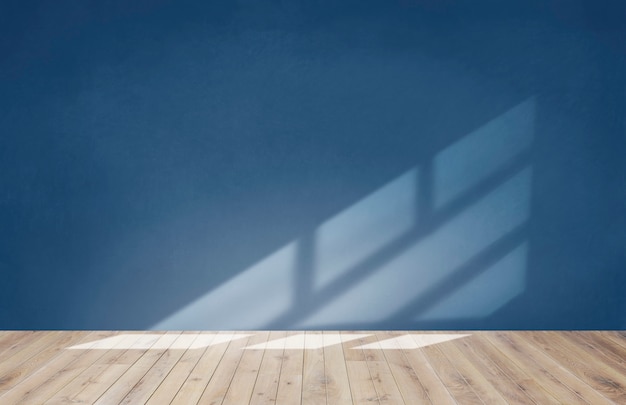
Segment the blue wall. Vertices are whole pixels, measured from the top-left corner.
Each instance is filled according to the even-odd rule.
[[[86,2],[2,2],[0,10],[0,329],[114,328],[125,329],[370,328],[623,328],[626,324],[626,58],[626,8],[622,2],[568,1],[268,1],[197,2],[195,1]]]

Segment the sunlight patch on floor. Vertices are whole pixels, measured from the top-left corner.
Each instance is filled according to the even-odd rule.
[[[189,334],[185,333],[180,335],[152,334],[123,334],[69,347],[66,349],[77,350],[127,350],[131,349],[140,350],[177,350],[200,349],[225,343],[235,340],[249,337],[255,334],[219,334],[211,333]],[[314,350],[366,338],[373,336],[373,334],[351,333],[301,333],[284,338],[276,339],[263,343],[244,347],[243,350]],[[387,350],[400,349],[416,349],[469,336],[469,334],[428,334],[406,334],[377,342],[351,347],[356,350],[367,349],[383,349]]]
[[[371,334],[315,334],[302,334],[292,336],[270,341],[269,342],[246,347],[247,350],[264,349],[317,349],[371,336]]]
[[[392,349],[416,349],[457,339],[469,336],[469,334],[408,334],[388,339],[377,342],[354,347],[353,349],[383,349],[387,350]]]
[[[172,338],[176,341],[170,342],[159,340],[164,334],[121,334],[115,336],[83,344],[72,346],[67,349],[87,350],[100,349],[108,350],[113,349],[125,350],[132,349],[150,350],[163,349],[197,349],[212,346],[251,336],[251,334],[185,334],[178,336],[172,334]]]

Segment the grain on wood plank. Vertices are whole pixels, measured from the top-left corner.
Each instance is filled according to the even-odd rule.
[[[612,340],[617,344],[624,348],[626,348],[626,331],[605,331],[601,332],[598,332],[603,334],[607,338],[611,339]]]
[[[91,366],[94,374],[86,380],[83,379],[80,391],[73,393],[71,403],[93,403],[103,394],[137,361],[147,352],[147,349],[133,349],[133,344],[142,338],[143,333],[138,333],[128,334],[126,333],[113,348],[107,352]],[[154,345],[160,339],[155,336],[146,341],[141,342],[149,347]]]
[[[197,403],[205,388],[215,372],[221,361],[223,356],[227,349],[236,337],[235,333],[232,332],[220,331],[216,338],[203,354],[196,364],[187,378],[180,388],[173,400],[172,403],[184,405]]]
[[[244,334],[244,338],[232,340],[222,357],[218,365],[198,401],[198,404],[206,404],[210,405],[221,404],[223,401],[244,353],[242,349],[249,344],[249,340],[254,338],[257,335],[253,334],[251,338]]]
[[[182,333],[178,336],[172,345],[175,349],[171,348],[165,351],[162,355],[150,368],[147,372],[136,384],[131,390],[123,399],[119,404],[142,404],[146,402],[180,359],[196,338],[197,337]]]
[[[147,402],[148,405],[158,405],[171,403],[178,392],[194,368],[215,339],[215,335],[211,335],[205,342],[206,346],[200,348],[188,349],[167,376],[161,383]],[[203,335],[198,334],[198,338]]]
[[[362,337],[356,340],[347,341],[350,337],[350,332],[341,332],[341,336],[344,337],[346,341],[342,343],[351,392],[354,405],[365,404],[380,403],[378,397],[370,372],[367,362],[365,354],[361,346],[372,343],[378,339],[374,336]],[[359,330],[358,334],[362,334]]]
[[[614,369],[601,362],[596,358],[577,346],[568,342],[556,332],[524,332],[524,336],[529,336],[529,341],[541,348],[554,359],[597,391],[606,397],[618,403],[626,403],[626,377],[622,375]]]
[[[269,342],[283,342],[273,349],[265,349],[261,365],[259,370],[257,379],[253,389],[250,405],[272,405],[276,403],[278,386],[280,379],[284,353],[284,345],[287,334],[285,331],[270,331]]]
[[[501,394],[494,389],[494,387],[464,354],[454,343],[454,341],[447,342],[434,345],[444,355],[445,355],[457,371],[485,404],[506,404],[507,402]]]
[[[507,332],[493,332],[486,337],[496,344],[497,344],[499,349],[510,359],[520,365],[529,374],[533,376],[543,388],[551,394],[559,403],[584,404],[586,402],[576,391],[564,383],[553,374],[556,364],[547,362],[545,357],[525,347],[525,342],[521,340],[513,340]]]
[[[421,351],[424,355],[443,383],[458,403],[465,404],[483,404],[481,400],[464,378],[456,369],[454,366],[437,347],[431,346],[427,346],[419,349],[413,349],[416,351]]]
[[[18,345],[24,345],[28,344],[29,340],[36,338],[37,334],[33,331],[0,331],[0,362],[3,358],[3,353],[7,350]]]
[[[9,338],[4,341],[4,349],[0,353],[0,385],[0,389],[6,386],[9,382],[8,374],[14,372],[26,363],[33,363],[36,365],[41,366],[47,362],[41,356],[47,353],[52,353],[56,354],[63,348],[63,344],[69,342],[75,342],[94,332],[74,331],[1,331],[0,335]],[[38,355],[40,361],[37,360]]]
[[[60,345],[55,344],[60,340],[74,339],[78,336],[84,336],[80,333],[73,333],[69,335],[55,330],[55,332],[43,332],[37,336],[35,340],[26,344],[17,344],[7,350],[5,358],[0,359],[0,376],[6,376],[11,371],[17,369],[20,365],[42,352],[48,351],[52,348],[56,348]],[[0,389],[6,389],[4,384],[10,383],[10,380],[3,378],[1,382],[3,383]]]
[[[547,332],[525,332],[524,335],[531,344],[539,348],[550,357],[562,366],[587,384],[592,388],[603,396],[618,403],[626,403],[626,392],[623,388],[623,384],[616,383],[615,379],[620,378],[612,368],[606,367],[593,356],[586,353],[580,348],[574,345],[567,345],[563,346],[558,335]]]
[[[382,404],[392,403],[393,404],[403,404],[404,402],[401,392],[398,388],[395,380],[380,346],[378,338],[372,344],[367,346],[372,348],[364,348],[363,350],[370,372],[371,377],[378,396],[379,402]]]
[[[382,382],[394,383],[398,391],[386,399],[393,403],[444,403],[454,403],[454,399],[440,380],[432,354],[437,350],[486,404],[501,402],[497,395],[501,395],[510,403],[585,403],[596,404],[622,402],[626,383],[625,348],[618,332],[474,332],[471,337],[454,340],[420,349],[359,348],[364,345],[409,334],[419,343],[416,332],[364,332],[370,336],[346,342],[352,333],[344,332],[345,338],[341,345],[331,345],[334,332],[321,333],[321,343],[315,335],[307,342],[322,351],[324,397],[321,403],[353,403],[384,403],[388,389]],[[28,368],[33,372],[0,396],[0,403],[44,403],[50,405],[65,403],[92,403],[99,399],[104,402],[102,394],[119,388],[123,379],[132,384],[123,395],[131,403],[144,403],[149,396],[156,403],[196,403],[203,390],[209,385],[214,373],[229,374],[220,371],[222,356],[231,343],[203,346],[201,350],[172,349],[162,344],[154,345],[153,350],[122,349],[131,340],[137,340],[140,334],[125,337],[126,343],[107,350],[87,347],[80,350],[63,350],[69,343],[66,339],[72,332],[42,332],[0,332],[0,345],[4,344],[4,353],[19,363],[6,368],[10,374]],[[227,395],[216,399],[217,403],[232,399],[234,403],[299,404],[302,397],[305,335],[297,332],[273,332],[272,339],[296,335],[301,335],[300,349],[255,351],[257,356],[247,355],[244,350],[237,366],[227,365],[233,371],[232,379],[226,382]],[[74,334],[77,342],[119,333],[102,331],[93,336]],[[161,349],[162,353],[149,366],[147,360]],[[158,397],[159,389],[163,394],[170,381],[174,381],[167,395]],[[600,388],[604,384],[615,391],[613,396]],[[57,354],[45,361],[47,354],[55,350]],[[182,339],[180,335],[174,343],[179,347]],[[519,397],[512,395],[509,390],[518,390]],[[43,349],[43,337],[50,344]],[[340,394],[348,389],[350,396]],[[32,344],[38,349],[23,347]],[[136,370],[143,367],[143,375]],[[486,392],[493,385],[493,393]],[[198,367],[204,358],[204,367]]]
[[[60,369],[50,378],[44,383],[40,385],[29,393],[29,399],[24,402],[35,403],[43,403],[52,397],[75,379],[79,375],[96,362],[103,354],[103,350],[95,350],[92,348],[99,340],[111,337],[116,332],[108,331],[102,331],[89,335],[83,349],[64,350],[50,362],[61,363],[61,358],[66,365]],[[80,343],[86,340],[82,340],[74,343]]]
[[[434,404],[445,404],[445,405],[457,403],[453,396],[445,386],[428,360],[422,351],[417,349],[413,349],[403,348],[402,351],[425,390],[430,400]],[[392,332],[391,335],[396,337],[404,335],[398,332]],[[409,337],[413,339],[412,333],[407,333]]]
[[[573,344],[588,352],[591,356],[598,357],[599,361],[608,366],[612,367],[622,375],[626,375],[626,350],[619,345],[611,344],[610,340],[604,339],[600,336],[595,336],[592,333],[579,331],[567,331],[565,332],[560,332],[559,335]]]
[[[473,342],[473,346],[478,350],[487,356],[504,372],[514,381],[519,385],[522,391],[526,394],[537,404],[558,404],[559,402],[553,395],[534,379],[534,376],[525,371],[523,367],[508,357],[503,351],[502,347],[498,343],[487,338],[493,333],[491,332],[474,333],[476,338]]]
[[[291,349],[285,348],[283,355],[283,362],[277,391],[276,402],[279,405],[302,404],[302,395],[304,352],[305,335],[301,332],[289,332],[286,337],[291,337],[295,340],[293,347],[300,347],[300,349]]]
[[[95,404],[104,404],[119,403],[133,388],[150,369],[161,357],[175,341],[181,332],[167,332],[160,337],[151,348],[143,351],[141,355],[98,399]]]
[[[346,363],[347,370],[349,377],[351,392],[354,404],[366,404],[379,403],[378,396],[370,372],[367,361],[349,360]]]
[[[229,405],[250,404],[253,391],[266,350],[264,346],[267,342],[269,337],[269,332],[265,331],[261,332],[255,332],[254,336],[250,338],[248,345],[260,345],[261,349],[245,349],[223,401],[223,405]]]
[[[23,350],[34,342],[44,338],[45,335],[50,334],[55,332],[48,332],[33,332],[25,333],[15,332],[15,335],[10,336],[5,343],[3,347],[2,351],[0,351],[0,363],[6,363],[10,357],[19,351]],[[13,360],[12,364],[16,362]]]
[[[116,351],[109,352],[98,361],[98,363],[109,364],[117,364],[132,365],[144,354],[149,350],[153,350],[161,347],[162,339],[164,333],[155,334],[150,332],[146,338],[146,332],[135,332],[130,334],[124,333],[118,344],[114,345],[115,348],[123,351],[120,355],[116,355]]]
[[[381,349],[384,357],[396,382],[405,403],[410,404],[430,404],[431,402],[426,391],[408,360],[402,350],[402,349],[395,339],[397,337],[389,332],[379,332],[376,334],[379,341],[387,341],[391,348],[385,348]],[[406,334],[401,335],[406,337]]]
[[[40,357],[49,353],[52,358],[59,349],[55,344],[58,340],[63,339],[64,335],[57,332],[40,332],[25,341],[16,341],[12,339],[7,345],[4,358],[0,359],[0,396],[12,388],[20,381],[27,377],[29,370],[41,368],[41,363],[46,361]],[[75,340],[79,335],[74,335]],[[69,337],[65,335],[65,340]],[[37,357],[40,358],[38,362]]]
[[[598,332],[589,332],[584,334],[591,339],[602,348],[606,356],[610,356],[616,361],[620,362],[620,364],[626,364],[626,347],[619,344],[610,338],[609,334]]]
[[[344,355],[346,361],[366,361],[365,355],[362,349],[356,349],[359,347],[376,342],[378,340],[374,333],[370,331],[341,331],[340,334],[342,337],[342,344]],[[354,339],[352,335],[356,335],[360,335],[358,339]]]
[[[124,351],[118,349],[128,347],[138,339],[140,335],[136,334],[132,335],[125,334],[110,350],[100,349],[104,354],[94,361],[95,362],[84,370],[44,404],[48,405],[75,402],[74,397],[78,396],[83,390],[95,381],[110,364],[112,358],[118,359]]]
[[[522,388],[512,379],[492,360],[488,354],[478,349],[476,343],[478,333],[474,332],[471,336],[465,338],[452,340],[451,343],[457,347],[472,363],[479,371],[493,386],[509,404],[524,405],[535,402],[532,398],[528,396]]]
[[[370,370],[370,374],[378,396],[379,402],[382,404],[405,404],[404,400],[391,371],[386,361],[369,361],[368,359],[367,363]]]
[[[63,346],[50,347],[56,349],[52,358],[46,357],[46,362],[18,384],[0,397],[0,403],[32,404],[43,403],[69,382],[85,368],[92,364],[95,358],[102,354],[97,352],[93,353],[88,350],[63,350],[68,345],[78,343],[87,342],[87,347],[94,340],[110,336],[112,332],[75,332],[67,333],[66,338],[58,339],[56,343]]]
[[[82,372],[69,383],[47,400],[43,405],[50,405],[81,402],[73,399],[73,397],[77,395],[90,383],[96,379],[104,370],[109,365],[94,363]]]
[[[15,339],[19,339],[20,337],[24,337],[30,334],[34,333],[34,331],[26,331],[4,330],[0,330],[0,354],[4,348],[13,344]]]
[[[307,331],[305,334],[305,347],[307,348],[304,352],[303,381],[302,392],[302,405],[318,405],[326,403],[326,384],[324,364],[323,337],[322,333],[317,331]]]
[[[340,332],[336,331],[324,331],[322,336],[323,340],[324,362],[324,369],[326,385],[327,404],[342,405],[352,404],[352,400],[348,376],[345,361],[343,346],[340,339],[339,343],[329,340],[329,336],[341,336]]]
[[[71,399],[70,403],[87,404],[93,404],[130,368],[130,365],[120,364],[113,364],[107,366],[98,376],[93,378],[83,390]]]

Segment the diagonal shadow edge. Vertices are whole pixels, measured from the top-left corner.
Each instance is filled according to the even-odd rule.
[[[350,288],[353,284],[375,272],[383,265],[394,259],[398,255],[405,251],[431,234],[447,221],[463,211],[467,206],[479,201],[509,179],[520,173],[528,167],[531,151],[527,150],[520,153],[505,166],[460,196],[455,200],[435,212],[432,216],[421,221],[409,231],[397,238],[345,272],[330,285],[323,288],[316,293],[308,293],[303,296],[299,296],[299,301],[295,302],[291,309],[266,324],[265,328],[274,329],[294,324],[299,321],[301,317],[312,314],[327,302],[339,296]],[[294,267],[296,274],[302,271],[312,271],[311,265],[304,268]],[[310,275],[299,277],[309,279]],[[309,242],[313,241],[313,237],[308,237]],[[298,258],[297,263],[301,264],[303,262]],[[297,286],[301,288],[300,282]]]
[[[432,157],[436,154],[436,150],[440,151],[448,145],[440,144],[434,148],[431,148],[427,151],[421,151],[418,155],[420,156],[418,184],[424,186],[432,192]],[[456,199],[445,204],[437,209],[438,213],[442,213],[446,210],[452,210],[455,205],[462,205],[464,200],[471,201],[477,199],[470,196],[471,192],[463,191]],[[433,204],[432,198],[425,199],[416,201],[416,206],[415,211],[419,218],[425,218],[418,215],[430,212]],[[245,272],[245,269],[233,273],[232,277],[227,277],[217,284],[212,286],[197,298],[199,299],[217,289],[222,285],[228,282],[237,275]],[[291,292],[291,296],[301,296],[301,292],[306,293],[306,285],[307,275],[294,284],[295,288]],[[196,301],[192,301],[176,310],[172,311],[166,316],[161,318],[157,324],[152,324],[152,327],[175,315],[176,313],[190,305]],[[530,156],[530,151],[526,150],[516,157],[509,160],[509,162],[515,161]],[[479,125],[473,125],[468,131],[461,131],[472,133],[486,125],[484,123]],[[297,250],[301,249],[299,242],[301,236],[291,240],[291,243],[296,243]],[[477,186],[479,188],[489,182],[489,180],[480,180]],[[422,173],[422,164],[425,164],[428,173]],[[503,113],[510,111],[511,107],[502,108]],[[509,103],[513,106],[519,105],[519,103]],[[420,193],[417,198],[423,198]],[[529,145],[524,149],[530,149]],[[305,251],[309,248],[304,247]],[[489,119],[487,123],[492,122]],[[304,265],[305,268],[310,266]]]
[[[432,287],[424,294],[416,298],[385,320],[392,322],[397,321],[401,321],[420,314],[431,308],[436,304],[451,295],[459,287],[470,282],[525,241],[528,229],[528,224],[522,224],[485,249],[474,256],[461,266],[453,271],[453,273]]]
[[[375,322],[379,329],[398,329],[397,325],[407,325],[406,329],[414,329],[408,326],[415,323],[424,324],[431,324],[431,321],[409,321],[415,316],[426,311],[452,294],[459,288],[487,271],[490,267],[524,242],[527,235],[528,223],[520,225],[474,256],[461,266],[453,270],[449,276],[439,282],[422,295],[417,297],[390,316],[382,320]],[[371,324],[358,322],[353,324],[326,324],[310,327],[314,329],[317,327],[333,329],[342,328],[371,330]],[[450,323],[446,321],[432,321],[432,323],[444,325]]]

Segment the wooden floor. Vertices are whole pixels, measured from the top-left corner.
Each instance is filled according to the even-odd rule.
[[[68,403],[125,404],[298,404],[583,404],[626,404],[626,332],[611,331],[569,332],[329,332],[197,332],[45,331],[0,331],[0,404],[64,404]]]

